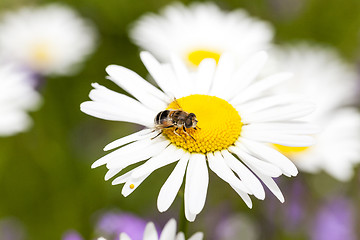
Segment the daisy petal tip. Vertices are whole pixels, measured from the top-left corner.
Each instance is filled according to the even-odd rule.
[[[114,149],[114,148],[111,143],[109,144],[107,144],[103,149],[103,151],[108,151]]]
[[[161,201],[160,202],[158,197],[157,203],[157,207],[159,212],[161,212],[161,213],[166,211],[167,209]]]
[[[96,82],[92,83],[91,82],[91,86],[94,88],[99,88],[101,85]]]
[[[109,75],[112,75],[112,73],[120,68],[120,66],[113,64],[109,65],[108,65],[105,70]]]
[[[126,197],[130,195],[132,191],[126,191],[124,190],[125,188],[125,184],[121,193],[124,197]]]
[[[87,101],[80,104],[80,110],[85,113],[86,113],[86,110],[89,103],[89,101]]]
[[[91,169],[94,169],[100,166],[106,164],[99,161],[95,161],[91,166]]]
[[[254,196],[258,199],[261,200],[265,200],[265,194],[261,195]]]
[[[265,198],[265,193],[264,189],[260,190],[259,190],[254,193],[254,195],[257,199],[262,200],[266,199]]]
[[[141,51],[140,53],[140,57],[142,60],[148,58],[154,59],[152,58],[154,58],[152,54],[150,52],[146,51]]]
[[[298,173],[299,173],[297,168],[295,166],[294,169],[290,172],[289,172],[292,177],[294,177],[298,175]]]

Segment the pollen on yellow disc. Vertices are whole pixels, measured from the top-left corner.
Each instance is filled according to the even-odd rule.
[[[188,54],[188,59],[193,65],[198,66],[201,62],[203,60],[207,58],[211,58],[214,59],[217,64],[220,58],[221,54],[213,51],[203,50],[195,50],[197,51],[193,51]]]
[[[168,106],[168,109],[179,109],[179,105],[182,110],[188,113],[194,113],[198,121],[197,125],[198,129],[189,128],[185,130],[195,139],[193,139],[180,129],[176,132],[182,136],[179,136],[174,133],[174,128],[164,129],[164,133],[170,140],[173,144],[190,152],[204,153],[217,151],[228,148],[231,145],[237,140],[240,135],[242,124],[240,116],[234,107],[226,101],[218,97],[205,95],[192,95],[178,99]]]
[[[129,188],[130,186],[130,189],[134,189],[135,185],[134,187],[134,184],[130,184]]]
[[[275,144],[272,145],[280,152],[286,156],[290,157],[292,156],[301,154],[305,152],[310,148],[308,147],[292,147],[286,146]]]
[[[41,64],[48,63],[51,59],[50,52],[48,44],[42,43],[38,43],[40,44],[35,44],[32,49],[32,56],[35,62],[37,62],[37,64]]]

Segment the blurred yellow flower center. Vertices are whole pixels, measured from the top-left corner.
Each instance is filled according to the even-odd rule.
[[[32,56],[34,60],[37,64],[42,64],[50,62],[51,58],[50,52],[49,45],[45,43],[41,43],[34,45],[32,51]]]
[[[189,62],[190,62],[196,66],[200,66],[198,65],[202,62],[201,61],[207,58],[213,58],[217,64],[220,58],[221,54],[214,51],[202,50],[195,50],[197,51],[193,51],[188,54],[188,58]]]
[[[173,144],[190,152],[204,153],[217,151],[228,148],[231,145],[237,140],[240,135],[242,124],[240,116],[234,107],[226,101],[215,96],[201,95],[191,95],[177,100],[177,104],[175,101],[169,104],[168,109],[179,109],[179,105],[182,110],[188,113],[194,113],[198,121],[197,125],[198,129],[190,128],[185,129],[189,135],[188,135],[181,129],[176,130],[180,137],[174,133],[174,128],[164,129],[164,133],[170,140]]]
[[[277,149],[277,150],[283,154],[288,157],[301,154],[305,152],[310,148],[308,147],[292,147],[286,146],[275,144],[272,145]]]

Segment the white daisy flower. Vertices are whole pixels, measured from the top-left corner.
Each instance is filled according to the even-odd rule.
[[[335,51],[330,49],[302,44],[278,50],[277,55],[278,66],[284,69],[294,72],[295,76],[292,80],[278,87],[277,91],[285,93],[299,93],[304,94],[310,99],[316,103],[317,109],[312,114],[307,117],[308,120],[321,126],[322,130],[316,137],[316,144],[310,147],[302,148],[291,148],[277,145],[277,148],[293,160],[301,170],[314,173],[319,171],[324,170],[332,176],[339,180],[345,181],[350,179],[353,175],[353,166],[360,161],[360,114],[356,109],[347,106],[356,99],[356,92],[358,81],[355,70],[342,61]]]
[[[62,5],[53,4],[42,7],[26,7],[13,12],[6,13],[2,18],[0,22],[0,52],[9,60],[16,61],[41,74],[72,74],[76,69],[77,65],[83,61],[85,57],[94,50],[95,33],[93,27],[86,21],[80,18],[76,12],[70,8]]]
[[[212,58],[218,61],[222,53],[227,52],[234,54],[240,62],[247,59],[251,55],[259,51],[268,49],[273,36],[273,29],[268,23],[252,17],[248,13],[243,10],[237,10],[230,12],[226,12],[219,9],[214,3],[191,3],[188,8],[180,3],[176,3],[166,7],[161,11],[161,15],[149,14],[142,17],[135,23],[130,32],[130,35],[134,42],[143,49],[149,51],[162,61],[169,62],[171,53],[176,55],[184,60],[189,66],[198,66],[203,59],[208,58]]]
[[[144,231],[143,240],[185,240],[185,236],[184,233],[180,232],[176,234],[176,223],[175,219],[170,219],[166,224],[163,229],[161,233],[160,237],[158,237],[158,234],[156,229],[154,223],[150,222],[146,225],[146,227]],[[197,232],[187,240],[202,240],[203,238],[203,233],[199,232]],[[131,238],[125,233],[121,233],[120,236],[119,240],[131,240]]]
[[[37,108],[40,102],[40,97],[31,84],[30,77],[27,73],[19,71],[17,67],[13,65],[0,65],[0,136],[9,136],[27,130],[31,124],[31,120],[26,112]]]
[[[134,99],[113,91],[95,83],[89,95],[92,101],[81,103],[81,110],[89,115],[108,120],[133,122],[145,126],[145,129],[131,135],[121,138],[107,145],[104,150],[110,150],[121,147],[96,161],[91,167],[95,168],[105,164],[109,170],[104,178],[108,180],[130,165],[147,160],[145,163],[116,178],[112,184],[125,183],[121,193],[127,197],[155,170],[171,163],[178,162],[173,171],[161,189],[158,198],[158,208],[160,212],[166,211],[174,200],[186,174],[184,197],[186,218],[192,222],[204,207],[209,179],[207,166],[234,189],[243,199],[249,208],[253,207],[249,194],[264,200],[265,192],[258,178],[270,189],[280,201],[284,201],[283,195],[272,178],[282,175],[294,176],[298,173],[295,165],[284,156],[264,143],[275,143],[290,146],[309,146],[313,144],[313,138],[303,134],[312,134],[316,128],[296,119],[313,112],[314,106],[311,102],[300,101],[296,97],[284,95],[261,97],[263,92],[291,76],[289,73],[276,74],[260,80],[256,77],[268,58],[264,51],[257,54],[239,68],[235,68],[233,59],[228,55],[222,55],[217,65],[214,59],[204,59],[195,72],[189,71],[180,59],[174,58],[172,64],[161,65],[147,52],[141,52],[141,59],[149,72],[162,90],[158,89],[130,70],[120,66],[110,65],[106,69],[110,79],[137,99]],[[185,111],[196,115],[191,117],[193,125],[197,121],[196,128],[188,122],[175,132],[175,127],[159,130],[153,120],[165,119],[166,113],[158,114],[166,109],[173,111],[180,108]]]

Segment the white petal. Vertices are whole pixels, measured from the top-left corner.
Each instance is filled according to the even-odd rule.
[[[277,167],[267,162],[260,160],[257,158],[249,154],[241,147],[241,143],[236,143],[236,145],[234,148],[233,146],[229,147],[229,150],[233,153],[237,155],[243,162],[245,162],[248,167],[252,166],[253,168],[257,169],[265,175],[273,177],[277,177],[281,175],[282,171]]]
[[[287,106],[291,104],[297,104],[300,102],[304,102],[305,97],[303,95],[287,94],[278,94],[276,95],[268,96],[259,98],[239,105],[234,105],[236,109],[240,112],[242,117],[247,117],[247,115],[254,114],[261,111],[265,111],[272,108],[278,107]]]
[[[224,150],[221,152],[224,158],[226,163],[240,178],[249,190],[253,193],[256,198],[263,200],[265,197],[265,192],[261,183],[258,179],[250,170],[231,154],[226,150]]]
[[[115,65],[110,65],[106,68],[106,72],[110,75],[110,79],[125,90],[131,94],[146,106],[156,111],[159,111],[166,108],[166,104],[165,102],[167,98],[164,93],[159,90],[155,87],[146,81],[134,72],[124,67]]]
[[[239,92],[243,90],[254,81],[258,74],[265,64],[268,58],[268,56],[266,52],[258,52],[240,67],[238,71],[233,75],[232,81],[228,87],[229,90],[226,99],[229,100],[233,99],[234,96],[238,95]]]
[[[134,170],[135,169],[131,170],[116,178],[112,181],[112,185],[116,185],[124,183],[128,181],[131,177],[131,175]]]
[[[184,154],[184,150],[176,147],[174,145],[170,144],[167,148],[163,150],[160,154],[151,158],[142,165],[135,171],[133,173],[131,177],[134,178],[139,178],[145,175],[151,174],[154,171],[159,168],[174,162],[180,159]]]
[[[251,199],[247,193],[233,186],[232,186],[233,188],[243,200],[247,206],[251,209],[252,207],[252,203]]]
[[[166,92],[169,97],[169,102],[173,101],[175,96],[175,98],[179,98],[184,97],[189,95],[189,87],[183,83],[181,83],[181,78],[179,81],[179,76],[176,75],[174,71],[173,66],[170,64],[162,64],[162,71],[166,77],[167,84],[171,84],[172,90],[170,90],[166,91]]]
[[[300,135],[295,135],[283,134],[276,131],[243,131],[245,132],[241,132],[242,138],[250,139],[256,141],[264,142],[265,143],[273,143],[282,145],[286,146],[297,147],[304,147],[311,146],[315,144],[315,140],[312,136]]]
[[[120,236],[119,240],[131,240],[131,238],[125,233],[121,233]]]
[[[190,213],[196,214],[200,213],[203,208],[205,203],[209,179],[207,166],[206,164],[205,155],[201,154],[191,154],[189,164],[187,169],[187,173],[189,176],[190,185],[189,186],[189,209]]]
[[[124,197],[126,197],[132,193],[132,192],[136,190],[139,185],[151,174],[149,174],[140,178],[134,179],[130,178],[124,185],[121,192]],[[136,169],[135,167],[134,171]],[[133,187],[130,187],[131,186]]]
[[[284,198],[281,192],[281,191],[276,184],[274,180],[270,177],[266,175],[261,172],[255,167],[250,164],[248,166],[263,182],[276,197],[282,202],[284,202]]]
[[[211,95],[215,95],[218,97],[226,99],[227,94],[229,89],[229,83],[231,79],[231,75],[233,72],[235,66],[234,65],[234,60],[232,56],[228,53],[223,53],[220,58],[217,66],[212,86],[211,87],[209,94]]]
[[[160,239],[158,240],[170,240],[175,239],[176,233],[176,223],[175,219],[170,219],[166,224],[163,229],[161,233]]]
[[[157,206],[159,211],[162,212],[166,211],[171,205],[176,197],[177,194],[183,182],[183,180],[185,173],[186,167],[188,163],[190,155],[188,154],[184,154],[177,164],[176,166],[162,187],[158,196],[157,202]]]
[[[183,232],[179,232],[176,237],[175,240],[185,240],[185,236]]]
[[[196,233],[189,238],[188,240],[202,240],[204,235],[202,232],[198,232]]]
[[[293,75],[292,73],[288,73],[284,72],[285,73],[280,73],[272,75],[255,83],[251,85],[244,91],[240,94],[236,96],[231,100],[231,104],[233,105],[237,105],[257,97],[263,92],[275,86],[292,77]]]
[[[153,134],[149,134],[153,132],[153,130],[151,129],[144,129],[142,130],[127,136],[123,137],[112,142],[106,145],[103,150],[106,151],[111,150],[113,149],[129,143],[132,142],[140,140],[146,138],[151,138],[154,134],[155,136],[159,133],[155,132]]]
[[[306,102],[302,103],[301,103],[289,105],[284,106],[276,107],[255,113],[249,114],[249,116],[247,116],[241,115],[241,111],[239,111],[242,118],[242,122],[245,123],[264,122],[277,121],[292,120],[294,119],[303,117],[311,113],[315,110],[316,106],[312,103]]]
[[[162,90],[170,97],[176,96],[178,95],[178,92],[179,84],[176,83],[176,79],[169,77],[163,65],[159,65],[161,64],[148,52],[144,51],[140,53],[140,55],[141,59],[148,71]],[[168,99],[171,100],[170,98]]]
[[[103,157],[105,158],[108,157],[107,168],[125,168],[131,165],[157,155],[163,151],[170,142],[167,140],[163,140],[156,141],[155,140],[150,140],[155,142],[149,142],[144,140],[140,140],[136,142],[127,145],[113,152],[115,154],[111,156],[108,156],[113,153],[111,153]]]
[[[154,223],[150,222],[146,225],[144,232],[143,239],[150,240],[158,240],[158,236]]]
[[[212,82],[212,78],[213,78],[216,66],[216,61],[213,59],[204,59],[200,64],[197,69],[195,80],[195,86],[193,86],[196,94],[206,94],[209,92]]]
[[[269,189],[279,200],[279,201],[283,203],[284,201],[284,197],[281,191],[275,182],[272,178],[261,173],[261,172],[254,168],[250,166],[249,166],[254,173],[258,176]]]
[[[320,129],[318,126],[304,122],[302,122],[296,121],[292,122],[288,121],[290,122],[283,122],[285,123],[280,122],[270,123],[254,123],[242,126],[241,132],[245,131],[248,132],[248,131],[261,132],[267,131],[272,132],[278,132],[284,134],[305,134],[307,135],[319,133]]]
[[[91,168],[95,168],[100,166],[104,164],[109,164],[108,167],[109,169],[114,167],[119,167],[118,164],[112,166],[113,162],[118,161],[118,160],[120,156],[127,156],[127,154],[139,153],[138,149],[143,149],[147,147],[153,143],[148,139],[143,139],[145,140],[140,140],[129,144],[106,155],[96,161],[92,164]]]
[[[211,169],[210,165],[213,165],[213,168],[216,169],[215,171],[212,169],[216,174],[224,180],[228,182],[230,185],[239,195],[244,201],[249,208],[252,208],[252,202],[250,198],[247,193],[251,193],[243,184],[234,174],[224,162],[224,161],[223,157],[219,151],[216,151],[214,157],[212,154],[208,154],[209,166]],[[221,162],[220,164],[218,163]]]
[[[132,116],[133,117],[143,116],[149,119],[153,119],[157,112],[158,111],[153,111],[142,104],[136,100],[123,94],[118,93],[96,83],[91,84],[95,88],[90,91],[89,97],[95,102],[101,103],[107,105],[112,106],[116,108],[120,111]]]
[[[189,189],[191,184],[190,179],[190,174],[186,173],[186,177],[184,193],[184,204],[185,216],[188,221],[193,222],[195,219],[197,215],[190,212],[189,207],[189,200],[190,202],[189,195]],[[189,169],[188,167],[187,170]]]
[[[250,140],[242,139],[241,141],[245,146],[248,149],[254,154],[259,157],[278,166],[284,173],[285,174],[291,176],[296,176],[298,172],[297,168],[296,167],[293,162],[279,152],[272,148],[260,143],[255,142]]]
[[[185,66],[183,61],[179,58],[173,55],[171,57],[171,61],[173,68],[174,71],[177,78],[177,84],[180,85],[182,84],[184,86],[192,86],[193,82],[192,82],[188,71],[186,66]],[[184,93],[183,91],[184,96],[187,96],[191,94],[191,88],[184,88]],[[182,96],[176,96],[179,97],[184,97]]]
[[[114,169],[109,169],[105,175],[104,180],[105,178],[105,182],[106,181],[113,177],[123,169],[120,168],[112,168]]]
[[[148,127],[153,125],[153,119],[150,119],[144,115],[145,116],[132,116],[127,114],[120,109],[114,106],[102,103],[90,101],[85,101],[87,102],[83,102],[80,106],[81,111],[89,115],[99,118],[107,120],[116,121],[122,121],[126,122],[135,123]]]
[[[251,193],[244,185],[235,175],[225,163],[223,157],[219,151],[218,151],[214,153],[215,154],[211,153],[207,154],[209,166],[210,169],[215,173],[222,179],[227,182],[231,185],[245,192]]]

